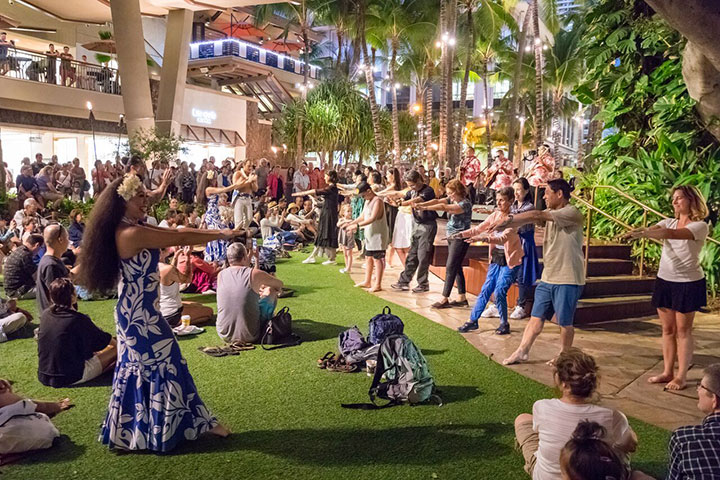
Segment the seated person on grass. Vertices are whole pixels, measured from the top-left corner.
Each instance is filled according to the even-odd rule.
[[[188,271],[187,263],[190,263],[190,277],[187,278],[188,282],[186,287],[181,291],[184,293],[193,293],[214,294],[217,286],[217,277],[221,268],[213,263],[206,262],[203,257],[205,246],[197,246],[191,250],[189,257],[182,256],[177,260],[176,268],[183,273]]]
[[[7,298],[28,299],[35,298],[36,294],[36,286],[37,266],[33,260],[34,255],[40,251],[44,243],[43,236],[36,234],[29,234],[23,239],[23,244],[14,250],[6,259],[4,269],[4,285]]]
[[[111,335],[98,328],[87,315],[82,314],[75,309],[77,298],[73,284],[68,278],[60,278],[53,281],[50,286],[50,298],[53,304],[41,314],[38,338],[38,379],[44,385],[58,388],[85,383],[114,368],[117,356],[117,342]]]
[[[525,460],[525,471],[535,480],[555,480],[561,478],[560,454],[564,446],[571,438],[578,424],[582,421],[593,421],[601,425],[607,433],[605,440],[624,457],[636,450],[637,444],[637,436],[628,423],[626,416],[622,412],[592,404],[598,381],[598,369],[594,359],[577,348],[572,348],[558,355],[554,367],[554,378],[557,386],[562,392],[562,397],[558,399],[545,399],[534,402],[532,415],[525,413],[518,416],[515,421],[515,429],[516,439]]]
[[[259,343],[264,332],[268,321],[272,318],[277,301],[277,296],[282,290],[283,282],[276,277],[251,266],[250,257],[244,245],[237,242],[230,245],[227,250],[228,259],[230,266],[221,272],[218,277],[217,303],[218,307],[216,325],[219,336],[227,342]]]
[[[37,296],[38,311],[42,313],[51,305],[49,294],[50,283],[59,278],[71,278],[80,266],[78,265],[70,269],[65,265],[62,256],[68,249],[69,243],[69,236],[67,231],[61,224],[53,224],[46,227],[43,233],[46,250],[38,265],[36,288]]]
[[[197,302],[182,301],[180,291],[180,284],[189,282],[192,276],[192,267],[189,257],[191,252],[188,246],[175,251],[171,264],[165,263],[173,251],[169,248],[161,249],[161,258],[163,262],[159,263],[158,269],[160,275],[159,298],[160,312],[171,327],[179,326],[182,315],[190,315],[192,325],[205,323],[212,319],[213,313],[212,308]],[[181,258],[185,260],[183,264],[185,271],[181,272],[176,266]]]
[[[0,343],[3,343],[8,340],[8,335],[9,335],[19,330],[29,323],[33,318],[30,313],[22,309],[18,308],[14,299],[7,300],[0,297]]]
[[[55,438],[59,436],[59,432],[53,425],[48,418],[72,407],[69,397],[57,402],[48,402],[26,399],[14,393],[10,382],[4,379],[0,379],[0,456],[13,455],[51,447]]]

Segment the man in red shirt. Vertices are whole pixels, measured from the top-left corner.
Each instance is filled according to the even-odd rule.
[[[461,179],[462,183],[468,187],[471,203],[475,204],[476,194],[476,189],[475,185],[478,178],[483,169],[479,159],[475,155],[475,151],[473,147],[468,147],[466,151],[465,157],[459,166],[464,172]]]

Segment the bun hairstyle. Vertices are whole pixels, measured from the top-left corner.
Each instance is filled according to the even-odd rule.
[[[563,448],[560,455],[560,466],[565,478],[572,480],[625,480],[629,478],[630,474],[628,466],[623,462],[617,452],[605,441],[606,429],[598,423],[585,420],[578,424],[571,438]]]
[[[597,387],[599,375],[597,365],[593,357],[583,352],[577,348],[572,348],[559,355],[555,363],[555,372],[558,378],[559,383],[567,385],[570,389],[572,395],[583,398],[588,398],[593,394]]]

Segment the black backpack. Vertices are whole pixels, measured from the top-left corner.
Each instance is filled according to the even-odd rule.
[[[265,332],[262,337],[261,341],[261,345],[264,350],[269,350],[291,346],[299,345],[301,342],[300,336],[292,333],[292,318],[288,307],[283,307],[275,316],[268,321]],[[276,347],[270,348],[266,345],[276,345]]]

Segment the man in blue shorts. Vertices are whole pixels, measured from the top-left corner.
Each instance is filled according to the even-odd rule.
[[[569,203],[571,187],[564,179],[549,180],[544,196],[548,209],[543,211],[536,210],[514,215],[497,227],[502,229],[519,227],[528,223],[546,221],[543,249],[543,267],[542,277],[536,288],[530,321],[524,331],[521,343],[515,352],[502,362],[506,365],[527,361],[533,343],[542,331],[545,322],[555,317],[560,328],[561,351],[565,351],[571,347],[574,339],[574,314],[585,283],[585,277],[583,247],[583,214]]]

